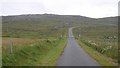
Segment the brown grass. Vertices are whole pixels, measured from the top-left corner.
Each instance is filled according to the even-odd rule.
[[[2,38],[2,45],[8,45],[12,43],[15,45],[24,44],[29,44],[36,41],[36,42],[40,42],[44,40],[45,39],[38,39],[26,38]]]

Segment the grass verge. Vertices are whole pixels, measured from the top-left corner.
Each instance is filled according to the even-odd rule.
[[[56,39],[52,40],[51,39],[41,42],[35,42],[28,45],[22,45],[25,47],[22,47],[22,49],[16,51],[12,54],[9,54],[5,55],[5,54],[1,57],[4,57],[2,58],[3,66],[55,66],[56,64],[56,62],[58,58],[62,52],[66,44],[66,39]],[[22,46],[16,46],[19,48]],[[6,52],[2,52],[4,53]]]
[[[79,41],[78,42],[83,49],[92,57],[101,65],[104,66],[117,66],[117,64],[113,62],[113,60],[109,58],[104,56],[91,48],[83,43],[84,42]]]

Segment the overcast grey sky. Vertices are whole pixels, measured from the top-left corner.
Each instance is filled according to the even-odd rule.
[[[51,14],[69,15],[79,15],[95,18],[107,17],[112,16],[118,16],[118,1],[120,0],[2,0],[1,2],[2,4],[1,15],[13,15],[28,14],[42,14],[46,13]]]

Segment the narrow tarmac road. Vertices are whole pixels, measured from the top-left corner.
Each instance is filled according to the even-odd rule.
[[[97,62],[86,53],[78,44],[75,40],[73,35],[72,32],[72,28],[69,28],[69,38],[67,44],[67,45],[64,50],[63,54],[62,54],[57,63],[57,66],[100,66]]]

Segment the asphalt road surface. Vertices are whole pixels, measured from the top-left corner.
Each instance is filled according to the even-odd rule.
[[[69,40],[68,38],[67,46],[65,48],[63,53],[59,59],[57,63],[57,66],[100,66],[97,62],[84,51],[78,44],[75,40],[73,35],[72,32],[72,28],[69,28]]]

